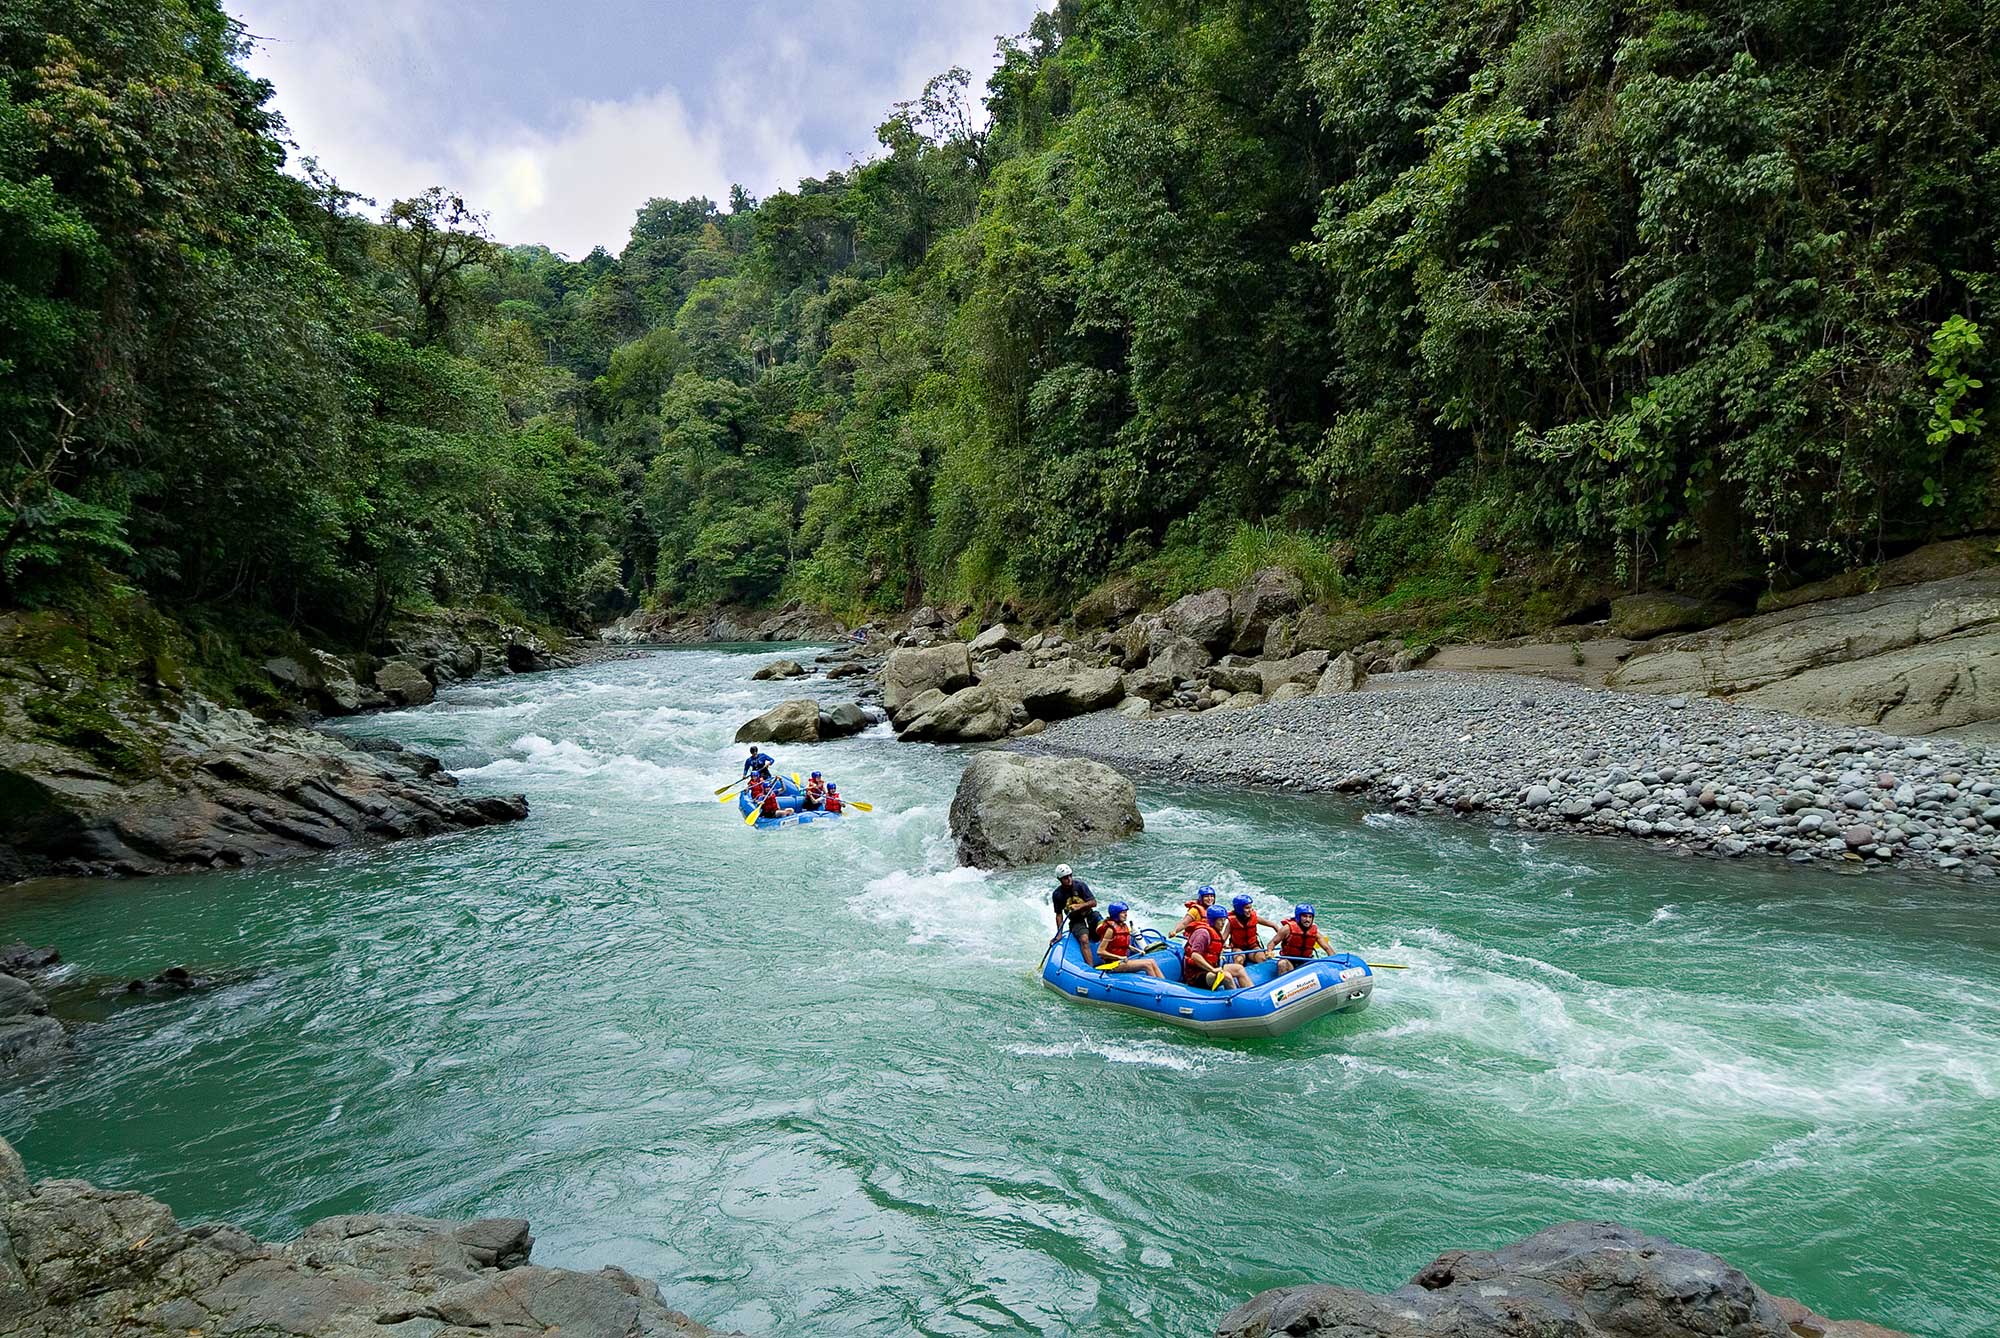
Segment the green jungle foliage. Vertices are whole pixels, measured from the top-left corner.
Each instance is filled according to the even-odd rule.
[[[573,622],[625,606],[800,599],[847,614],[931,597],[1050,606],[1124,572],[1166,594],[1280,562],[1323,597],[1465,591],[1503,571],[1683,586],[1814,573],[1994,522],[1996,462],[1984,412],[2000,228],[2000,9],[1968,0],[1852,5],[1833,0],[1431,0],[1064,0],[1003,49],[983,102],[955,70],[889,113],[877,158],[766,199],[650,201],[618,256],[495,246],[470,204],[442,189],[374,211],[305,161],[291,177],[267,89],[241,72],[242,33],[213,0],[18,0],[0,16],[0,593],[32,602],[79,570],[105,571],[171,600],[236,599],[325,626],[374,629],[392,607],[492,593]]]

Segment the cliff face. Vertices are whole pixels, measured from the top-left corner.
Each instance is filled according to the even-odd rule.
[[[506,1218],[453,1223],[400,1215],[353,1215],[325,1219],[287,1244],[264,1244],[229,1226],[182,1227],[164,1205],[141,1194],[106,1191],[77,1180],[30,1183],[16,1151],[0,1139],[0,1333],[10,1338],[186,1338],[190,1333],[318,1338],[531,1338],[719,1338],[713,1331],[663,1304],[657,1286],[613,1267],[590,1273],[534,1266],[528,1222]]]

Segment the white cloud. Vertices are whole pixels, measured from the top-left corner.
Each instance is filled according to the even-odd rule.
[[[349,187],[386,202],[436,184],[448,186],[491,215],[494,234],[508,243],[535,241],[577,258],[597,245],[622,248],[637,208],[651,197],[705,195],[721,201],[734,181],[762,196],[874,151],[873,129],[894,101],[915,96],[927,78],[955,64],[972,70],[976,88],[991,71],[995,35],[1021,28],[1039,0],[962,0],[946,6],[923,5],[885,27],[885,7],[863,0],[832,0],[813,9],[809,26],[751,12],[730,50],[705,55],[705,88],[658,87],[623,97],[575,100],[542,112],[538,124],[514,115],[473,123],[474,113],[451,93],[451,74],[430,53],[462,53],[473,14],[429,0],[351,0],[336,6],[301,0],[237,0],[250,31],[262,39],[249,63],[253,72],[272,81],[296,141]],[[893,42],[900,54],[894,73],[869,81],[842,67],[836,53],[857,34],[867,42]],[[840,150],[808,151],[808,121],[839,126]]]

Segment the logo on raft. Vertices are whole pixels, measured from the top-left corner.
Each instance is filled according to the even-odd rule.
[[[1321,988],[1322,980],[1317,972],[1305,974],[1303,978],[1287,982],[1274,990],[1271,997],[1274,1008],[1280,1008],[1289,1003],[1312,994]]]

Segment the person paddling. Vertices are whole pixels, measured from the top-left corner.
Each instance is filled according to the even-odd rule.
[[[1066,926],[1079,945],[1088,964],[1096,966],[1094,938],[1101,918],[1093,892],[1087,883],[1075,877],[1073,869],[1067,863],[1056,866],[1058,884],[1051,894],[1051,903],[1055,914],[1057,935],[1061,934]]]
[[[1234,963],[1222,963],[1222,927],[1230,914],[1218,905],[1208,908],[1206,921],[1190,931],[1183,953],[1183,982],[1196,988],[1215,989],[1224,987],[1247,988],[1251,982],[1243,967]]]
[[[1213,886],[1203,884],[1198,890],[1196,898],[1185,903],[1186,914],[1180,924],[1169,937],[1184,937],[1194,928],[1206,923],[1207,911],[1216,904],[1217,892]]]
[[[1261,940],[1261,930],[1265,927],[1256,914],[1252,896],[1240,893],[1233,898],[1231,910],[1224,923],[1225,945],[1232,957],[1247,966],[1262,963],[1271,957],[1271,952],[1265,950]]]
[[[1293,916],[1281,923],[1275,945],[1282,955],[1276,965],[1276,973],[1282,975],[1293,971],[1300,963],[1288,959],[1303,959],[1311,957],[1322,948],[1330,953],[1333,946],[1316,924],[1316,909],[1312,904],[1295,905]]]
[[[802,806],[806,811],[818,810],[824,807],[827,795],[827,786],[820,771],[813,770],[805,783]]]
[[[747,777],[760,772],[767,773],[772,762],[770,755],[762,752],[756,744],[750,744],[749,753],[743,765],[743,774]]]
[[[831,815],[840,814],[844,808],[844,802],[841,797],[836,783],[828,782],[824,801],[825,811]]]
[[[1106,917],[1096,931],[1098,953],[1097,968],[1107,972],[1117,972],[1130,969],[1157,978],[1163,978],[1159,967],[1152,960],[1132,957],[1132,929],[1128,920],[1129,907],[1124,902],[1112,902],[1105,910]]]

